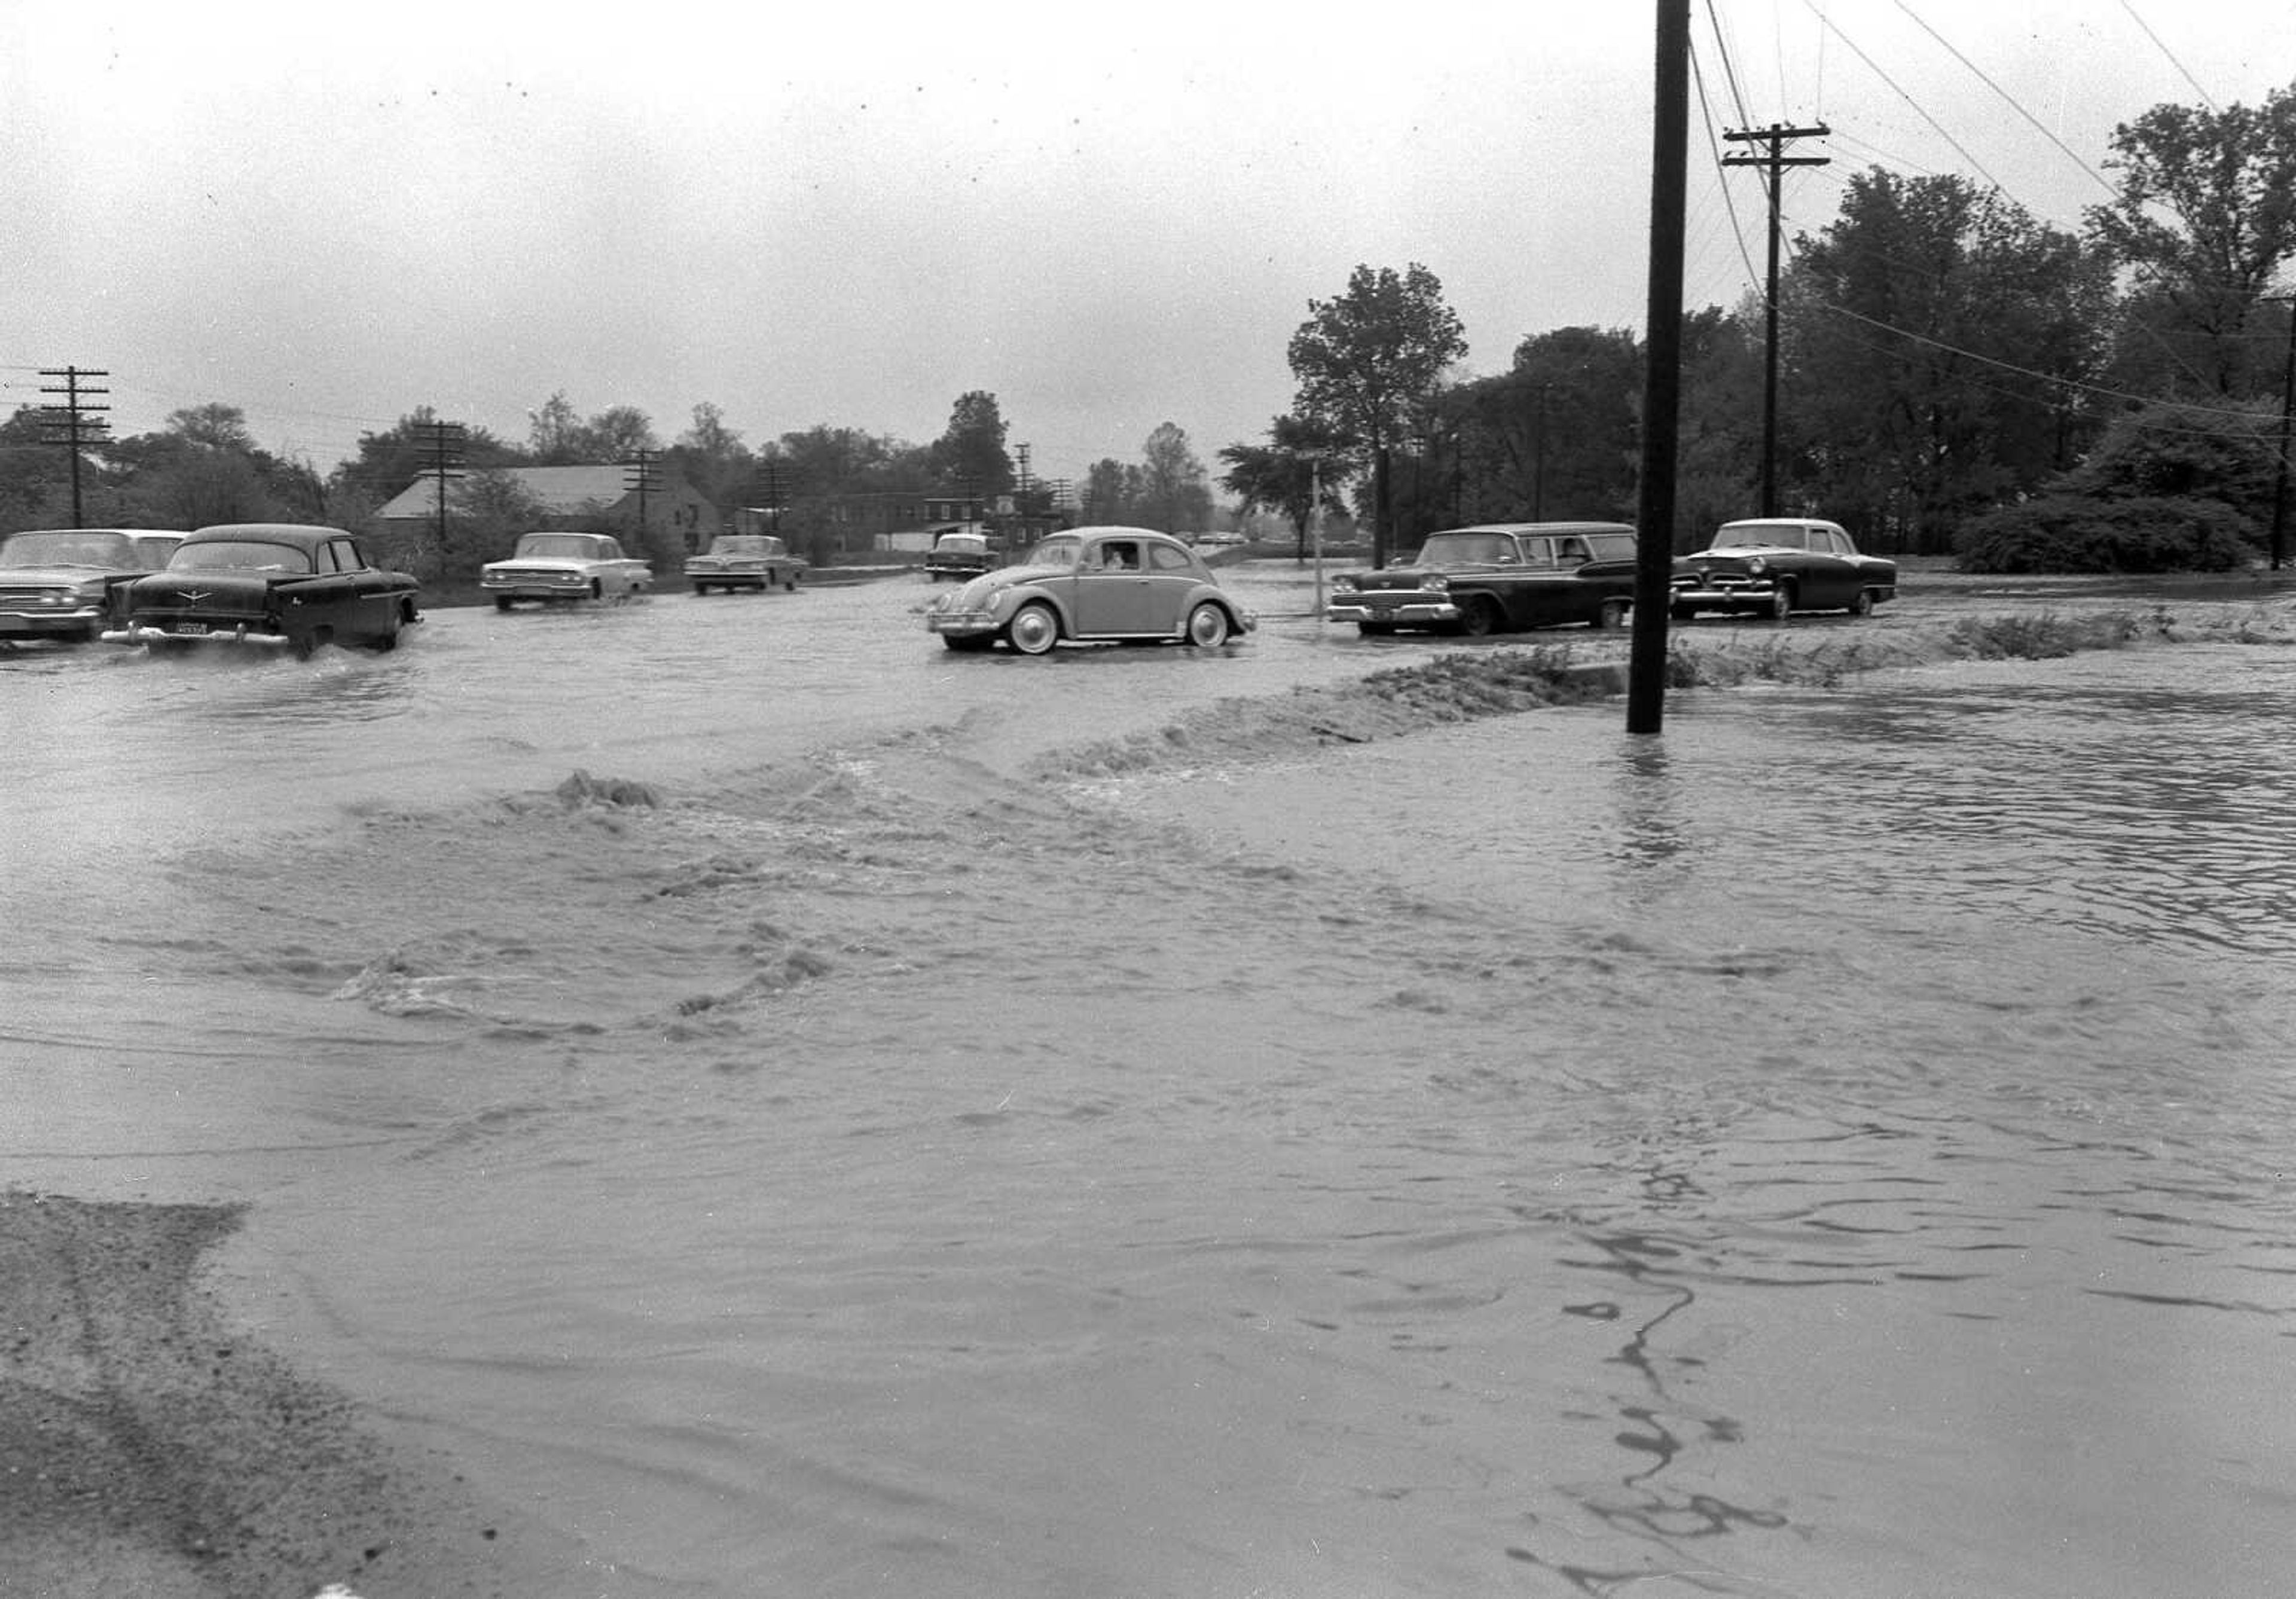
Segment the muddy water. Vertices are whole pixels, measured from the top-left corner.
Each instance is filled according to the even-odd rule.
[[[26,654],[0,664],[9,715],[46,740],[8,799],[0,1158],[8,1182],[95,1197],[249,1201],[222,1269],[235,1306],[268,1344],[387,1415],[546,1537],[527,1591],[538,1595],[2132,1595],[2274,1592],[2296,1551],[2292,1185],[2296,873],[2284,858],[2296,658],[2221,646],[1893,674],[1824,693],[1752,689],[1678,697],[1661,742],[1625,738],[1613,706],[1559,709],[1269,761],[1085,778],[1078,743],[1437,652],[1441,644],[1367,650],[1284,616],[1241,649],[953,661],[913,631],[919,589],[883,586],[542,617],[443,613],[398,655],[222,671]],[[661,805],[562,807],[547,791],[574,767],[653,785]]]

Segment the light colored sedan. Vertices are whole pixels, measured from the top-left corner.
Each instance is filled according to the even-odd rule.
[[[113,579],[141,575],[164,567],[184,536],[181,531],[134,529],[28,529],[9,536],[0,546],[0,639],[49,639],[78,643],[94,639],[106,620],[107,588]]]
[[[617,537],[597,533],[537,531],[521,535],[511,557],[482,566],[481,586],[502,611],[521,600],[545,603],[626,599],[646,591],[652,581],[652,569],[646,562],[627,556]]]
[[[983,651],[1001,641],[1019,653],[1043,656],[1061,642],[1175,642],[1210,649],[1255,629],[1258,619],[1225,592],[1198,554],[1174,537],[1136,527],[1104,526],[1077,529],[1044,538],[1016,565],[975,577],[928,607],[925,625],[953,651]]]

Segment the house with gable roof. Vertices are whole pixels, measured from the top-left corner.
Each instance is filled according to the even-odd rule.
[[[644,529],[640,528],[640,498],[627,464],[521,466],[490,469],[517,484],[542,506],[540,529],[613,532],[633,552],[643,550],[658,559],[678,559],[706,547],[721,528],[718,510],[673,468],[658,467],[655,483],[644,492]],[[373,520],[385,529],[414,529],[436,520],[439,480],[436,472],[424,473],[373,512]],[[452,506],[453,484],[447,490]],[[449,479],[470,475],[455,472]]]

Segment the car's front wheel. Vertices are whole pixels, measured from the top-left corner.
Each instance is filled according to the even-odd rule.
[[[1873,593],[1870,589],[1860,589],[1853,600],[1849,609],[1851,615],[1859,618],[1869,617],[1874,612],[1875,602]]]
[[[1501,621],[1497,608],[1490,599],[1480,596],[1468,600],[1463,608],[1457,626],[1459,632],[1469,636],[1486,636],[1497,630]]]
[[[1227,616],[1218,605],[1208,602],[1198,604],[1190,613],[1187,620],[1186,636],[1189,644],[1199,648],[1214,648],[1223,645],[1227,640],[1230,629]]]
[[[1794,594],[1791,586],[1782,583],[1777,586],[1770,598],[1764,614],[1768,620],[1784,624],[1788,619],[1794,606]]]
[[[495,598],[495,605],[497,611],[507,612],[512,609],[512,602],[510,596],[498,594]]]
[[[1050,605],[1038,602],[1024,605],[1007,625],[1005,636],[1014,651],[1026,655],[1040,656],[1050,652],[1059,640],[1061,629],[1057,615]]]
[[[1615,629],[1624,625],[1629,611],[1629,603],[1626,601],[1615,598],[1603,601],[1594,618],[1592,625],[1595,630]]]

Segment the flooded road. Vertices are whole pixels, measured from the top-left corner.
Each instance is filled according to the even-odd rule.
[[[215,1267],[235,1313],[265,1343],[447,1462],[521,1538],[513,1593],[671,1595],[2152,1595],[2276,1592],[2296,1553],[2294,868],[2286,857],[2296,650],[2215,644],[1876,673],[1825,691],[1757,687],[1676,695],[1661,741],[1628,739],[1615,703],[1566,707],[1239,764],[1192,754],[1188,728],[1468,645],[1319,636],[1290,568],[1236,578],[1270,622],[1226,652],[1095,651],[1039,662],[950,658],[921,633],[917,584],[655,602],[570,616],[439,612],[398,654],[238,668],[29,652],[0,661],[0,702],[35,754],[8,788],[0,1069],[4,1185],[105,1200],[247,1205]],[[387,1559],[294,1573],[376,1598],[423,1590]],[[551,791],[574,770],[647,786],[657,804],[564,804]],[[1113,778],[1086,746],[1162,728],[1162,758]]]

